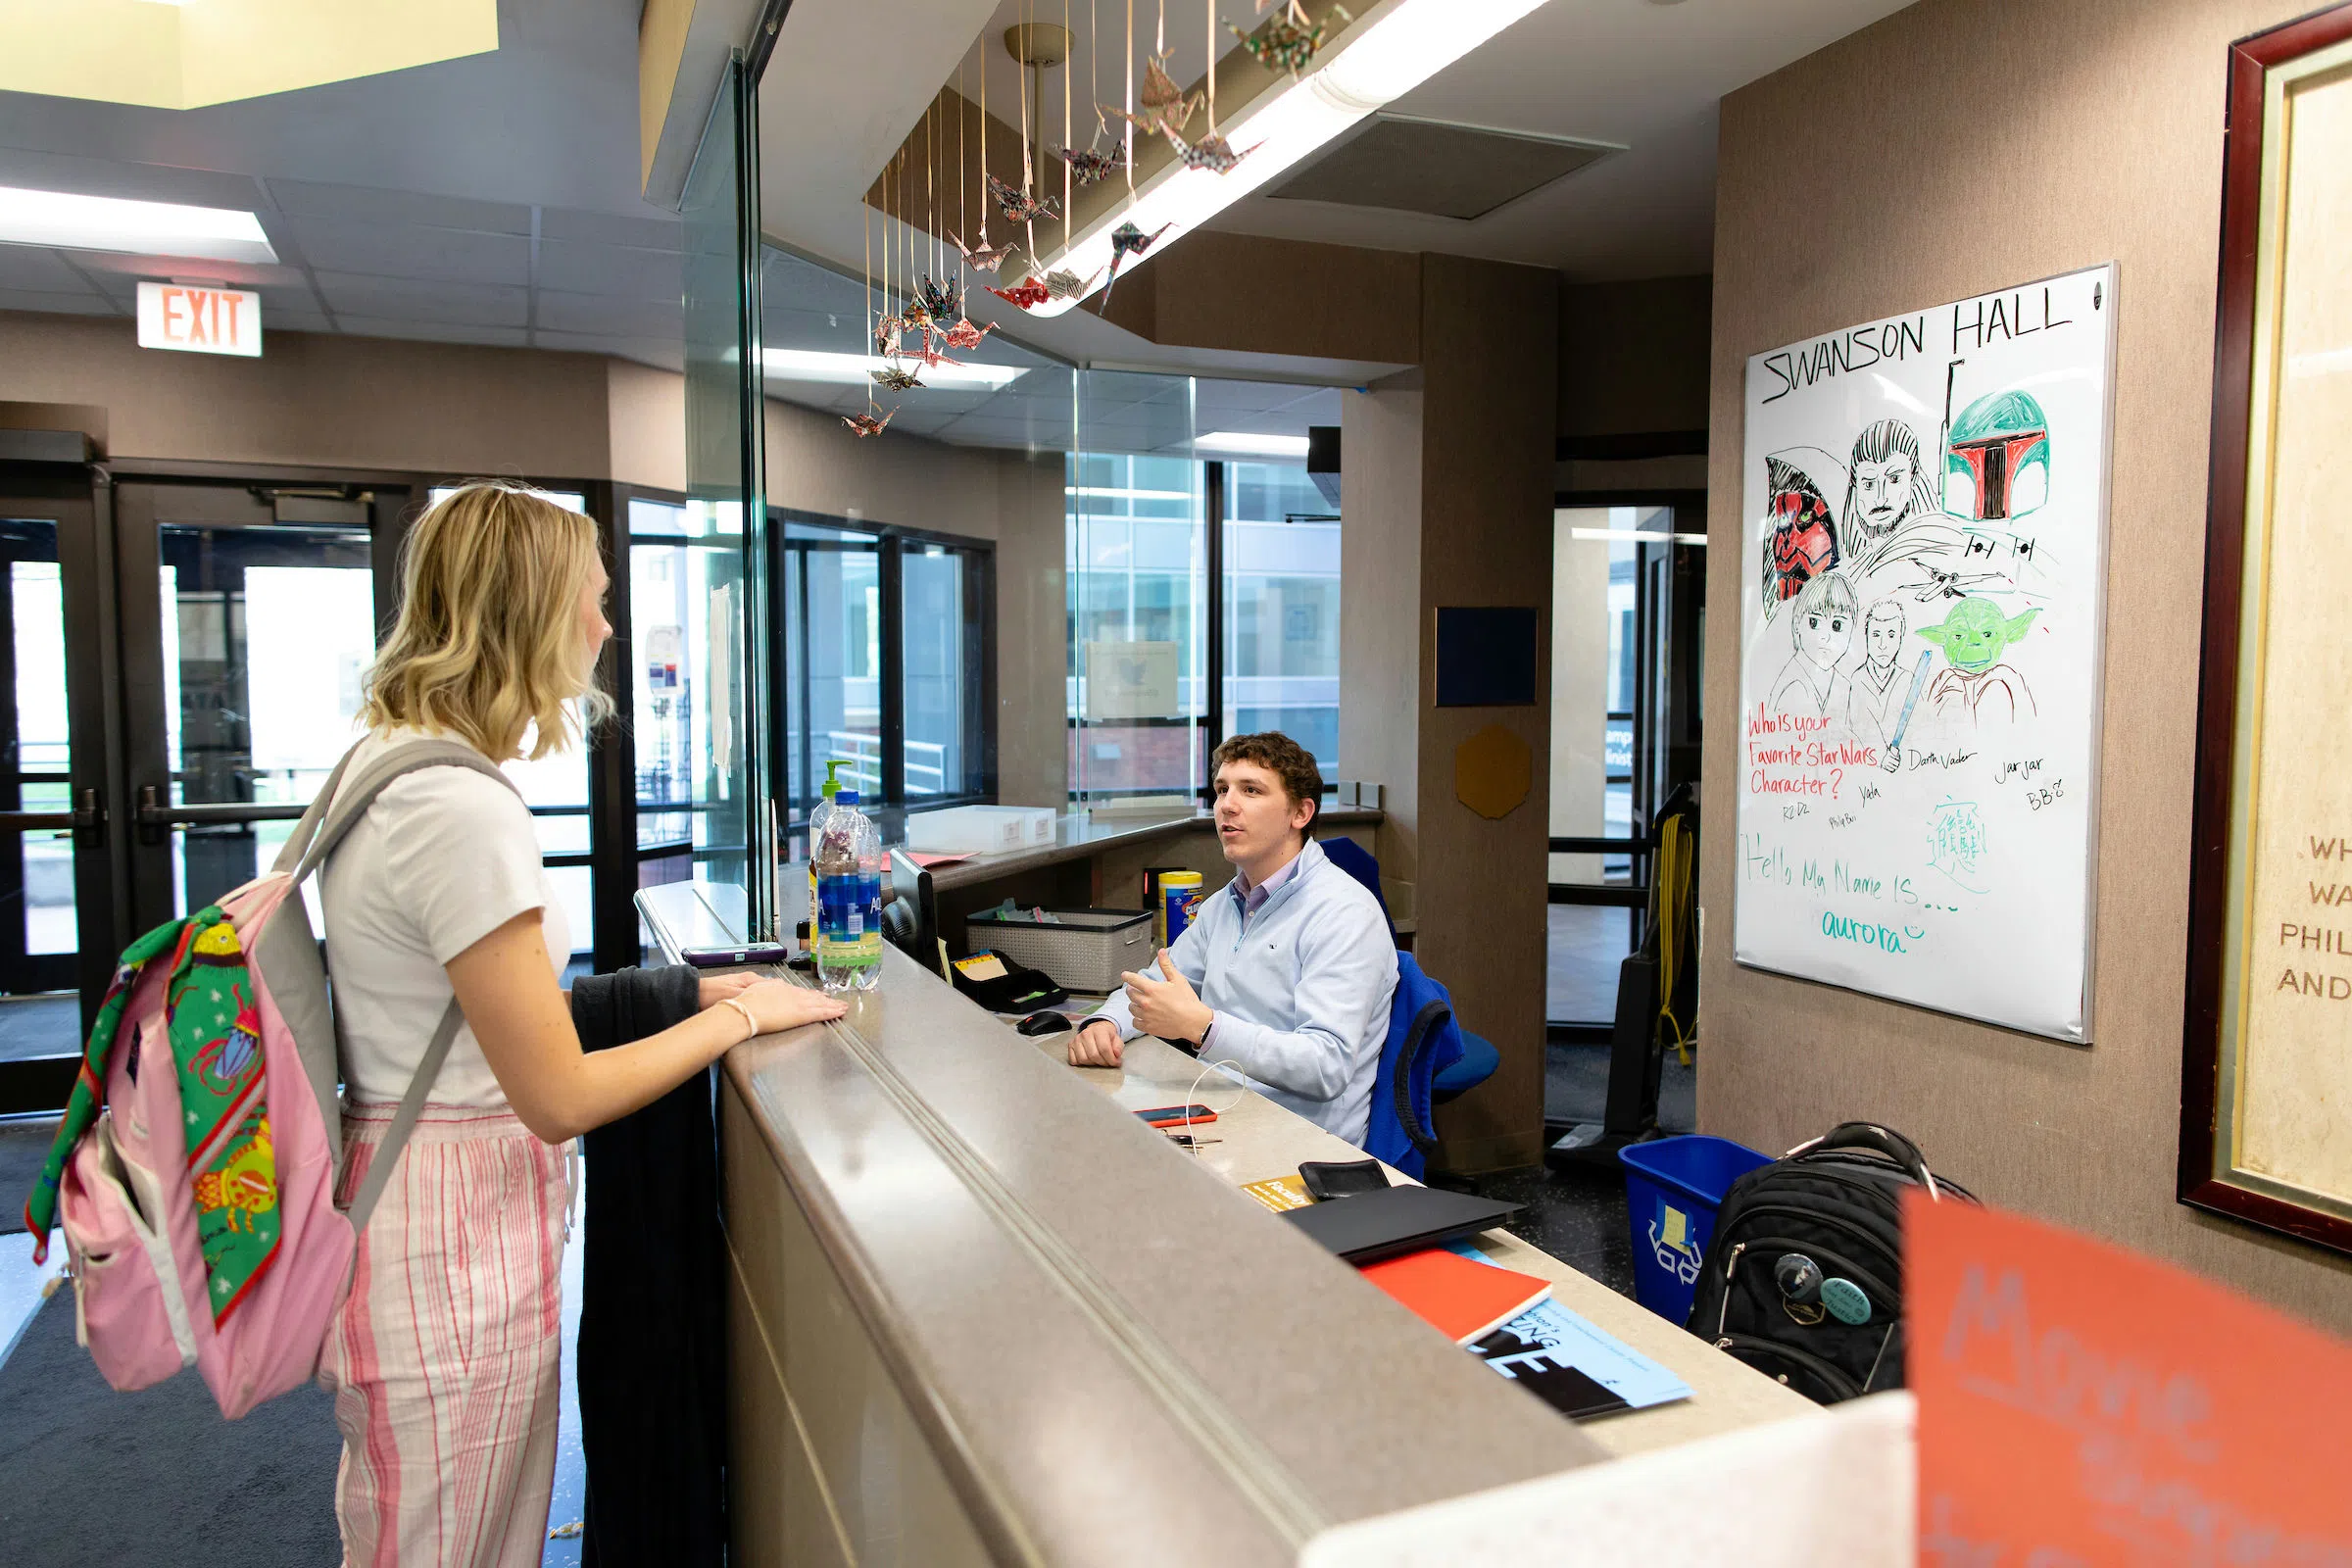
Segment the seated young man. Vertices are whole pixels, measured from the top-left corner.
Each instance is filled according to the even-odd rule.
[[[1144,1034],[1195,1044],[1203,1062],[1233,1062],[1258,1092],[1361,1148],[1367,1135],[1372,1088],[1387,1035],[1397,969],[1396,951],[1381,906],[1367,889],[1327,858],[1308,833],[1323,786],[1314,759],[1285,734],[1270,732],[1230,738],[1214,754],[1215,825],[1223,855],[1237,872],[1228,886],[1202,900],[1195,919],[1157,959],[1157,972],[1124,974],[1124,986],[1073,1035],[1067,1055],[1075,1066],[1118,1066],[1126,1040]]]

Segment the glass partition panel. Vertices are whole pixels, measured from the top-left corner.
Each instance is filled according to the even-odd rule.
[[[768,933],[770,879],[749,871],[770,859],[768,812],[753,807],[763,787],[764,664],[746,658],[747,632],[765,632],[765,516],[761,494],[762,422],[757,375],[757,138],[753,102],[739,61],[729,65],[683,195],[686,437],[691,536],[708,544],[673,554],[671,586],[683,599],[669,623],[683,642],[692,637],[705,670],[702,697],[689,708],[702,723],[669,757],[697,776],[681,786],[672,773],[665,786],[684,794],[692,808],[695,879],[743,888],[754,933]]]
[[[1313,755],[1327,781],[1336,781],[1339,752],[1341,547],[1340,523],[1302,466],[1233,461],[1225,466],[1223,724],[1223,736],[1279,729]]]
[[[1070,788],[1074,799],[1142,794],[1193,794],[1203,785],[1207,728],[1207,546],[1203,466],[1194,454],[1194,383],[1188,378],[1114,371],[1084,371],[1078,380],[1076,449],[1067,461],[1068,596],[1067,689],[1071,728]]]

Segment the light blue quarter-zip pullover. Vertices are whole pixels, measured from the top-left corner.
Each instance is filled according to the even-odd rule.
[[[1288,868],[1267,879],[1271,890],[1252,912],[1239,878],[1202,902],[1196,919],[1170,948],[1172,961],[1215,1014],[1201,1057],[1204,1062],[1231,1060],[1260,1093],[1360,1148],[1366,1137],[1372,1089],[1386,1038],[1397,971],[1395,947],[1377,900],[1310,840]],[[1123,990],[1094,1014],[1116,1024],[1123,1040],[1140,1035]]]

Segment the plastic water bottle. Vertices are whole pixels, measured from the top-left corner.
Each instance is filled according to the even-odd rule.
[[[836,798],[842,787],[837,776],[838,770],[848,763],[843,760],[829,760],[826,764],[826,777],[821,787],[819,800],[808,815],[807,826],[807,841],[808,848],[808,863],[806,909],[805,914],[812,940],[820,928],[820,904],[816,858],[826,823],[834,809]]]
[[[827,991],[868,990],[878,986],[881,952],[880,906],[881,848],[877,825],[858,808],[857,791],[840,789],[822,829],[812,863],[818,882],[817,968],[820,982]]]

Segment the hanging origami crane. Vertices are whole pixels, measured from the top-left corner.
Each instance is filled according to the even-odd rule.
[[[1233,23],[1226,24],[1245,50],[1268,70],[1287,71],[1296,82],[1329,37],[1334,16],[1344,22],[1353,22],[1351,14],[1336,4],[1320,23],[1310,24],[1298,0],[1288,0],[1280,16],[1254,32],[1246,32]],[[1261,0],[1259,11],[1266,9],[1265,0]]]
[[[873,336],[876,352],[887,357],[894,357],[899,353],[902,336],[907,324],[903,317],[896,315],[884,315],[876,320]]]
[[[990,247],[985,242],[978,248],[968,246],[958,236],[952,236],[966,264],[974,270],[986,273],[996,273],[1005,261],[1018,254],[1019,247],[1013,243],[1001,247]]]
[[[915,294],[916,301],[931,322],[943,324],[962,316],[962,287],[952,279],[936,283],[927,273],[922,275]]]
[[[1173,225],[1164,223],[1155,231],[1148,235],[1131,221],[1122,223],[1110,236],[1113,252],[1102,304],[1107,307],[1122,264],[1129,256],[1140,257]]]
[[[986,177],[987,187],[996,200],[1004,217],[1008,222],[1019,224],[1032,222],[1039,219],[1051,219],[1058,215],[1058,204],[1049,197],[1034,197],[1014,189],[993,172]]]
[[[1148,60],[1145,82],[1137,97],[1142,113],[1132,113],[1119,106],[1098,105],[1099,116],[1113,116],[1126,121],[1145,134],[1173,134],[1187,127],[1193,115],[1204,101],[1203,94],[1184,95],[1165,71],[1169,53],[1164,51]]]
[[[1196,143],[1189,143],[1173,129],[1162,132],[1186,168],[1221,174],[1229,173],[1245,159],[1256,150],[1255,145],[1237,154],[1222,133],[1210,133]]]
[[[842,416],[844,422],[860,438],[877,436],[885,431],[898,410],[895,408],[877,417],[873,412],[875,406],[869,403],[869,410],[865,414]]]
[[[968,318],[959,320],[943,333],[944,341],[951,347],[964,352],[979,348],[986,334],[996,329],[994,322],[984,326],[973,323]]]
[[[1009,289],[988,286],[990,292],[1024,310],[1030,310],[1054,297],[1047,285],[1033,276]]]
[[[923,384],[916,373],[893,364],[885,368],[870,370],[869,375],[875,384],[894,391],[905,391],[923,388]]]
[[[1081,279],[1073,270],[1057,270],[1048,273],[1043,281],[1050,297],[1054,299],[1076,299],[1088,292],[1102,274],[1101,270],[1091,276]]]
[[[1069,165],[1074,178],[1080,186],[1090,185],[1126,169],[1126,149],[1123,141],[1114,142],[1110,153],[1065,148],[1054,149],[1054,153]]]
[[[915,362],[927,368],[936,368],[942,366],[960,366],[962,362],[952,359],[942,353],[927,339],[921,346],[909,348],[904,351],[903,357]]]

